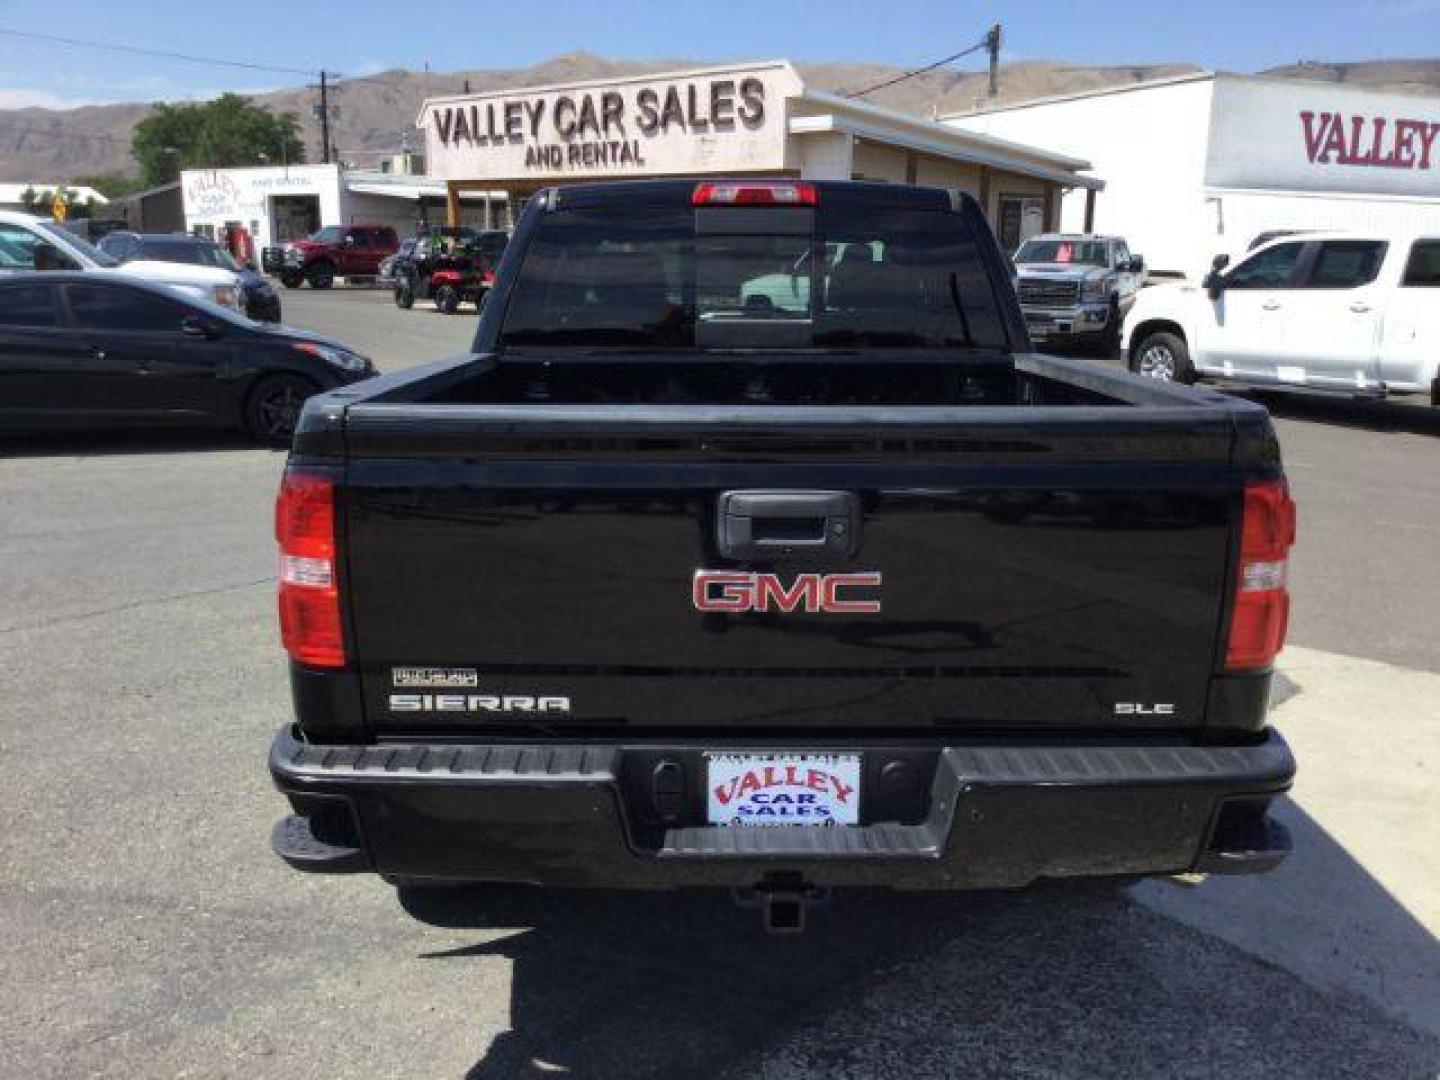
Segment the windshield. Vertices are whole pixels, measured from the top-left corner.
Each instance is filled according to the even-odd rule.
[[[500,341],[507,345],[625,346],[666,348],[1003,347],[1006,341],[998,303],[974,241],[957,215],[941,211],[824,209],[818,212],[772,209],[774,229],[757,230],[745,215],[716,210],[698,231],[694,210],[657,210],[644,214],[607,208],[562,210],[545,214],[526,253],[505,317]]]
[[[210,267],[239,272],[240,268],[228,252],[216,245],[199,241],[188,242],[166,241],[144,241],[140,246],[137,258]]]
[[[172,294],[172,298],[187,306],[195,309],[212,319],[245,329],[255,329],[268,330],[272,328],[250,319],[235,311],[194,295],[190,291],[163,284],[152,283]]]
[[[334,244],[339,242],[341,238],[341,229],[338,227],[324,227],[310,235],[309,239],[314,242],[325,244]]]
[[[1019,264],[1048,263],[1108,266],[1106,242],[1065,239],[1031,239],[1021,245],[1013,261]]]
[[[63,250],[67,248],[78,251],[88,260],[101,267],[114,267],[120,265],[117,260],[77,235],[45,221],[34,223],[37,230]]]

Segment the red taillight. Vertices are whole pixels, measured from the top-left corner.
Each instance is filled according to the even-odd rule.
[[[736,205],[816,206],[817,202],[816,188],[813,184],[796,182],[709,182],[697,184],[692,194],[692,206]]]
[[[1288,622],[1287,557],[1295,538],[1295,507],[1284,480],[1252,483],[1245,486],[1236,596],[1228,634],[1225,665],[1226,670],[1251,670],[1269,667],[1283,645]]]
[[[328,477],[313,472],[286,469],[276,503],[276,536],[280,547],[279,606],[282,643],[295,661],[315,667],[344,667],[345,660],[336,569],[334,486]]]

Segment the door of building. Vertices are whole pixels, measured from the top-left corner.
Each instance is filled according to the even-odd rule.
[[[1023,241],[1045,231],[1045,198],[1038,196],[1022,196],[1000,195],[999,200],[999,220],[997,232],[1002,249],[1008,253],[1013,253]]]

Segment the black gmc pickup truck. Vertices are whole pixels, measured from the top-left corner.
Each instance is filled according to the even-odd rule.
[[[269,769],[293,808],[272,836],[277,854],[301,871],[376,872],[399,884],[481,881],[617,887],[724,886],[757,891],[777,928],[796,926],[810,891],[848,884],[924,889],[1018,886],[1042,877],[1265,870],[1285,857],[1290,840],[1266,809],[1291,784],[1293,758],[1266,720],[1273,659],[1286,631],[1285,562],[1295,520],[1268,414],[1250,402],[1032,352],[1003,258],[976,203],[948,190],[856,183],[666,181],[565,187],[539,193],[524,212],[480,321],[472,353],[323,394],[307,403],[279,493],[280,609],[297,716],[274,740]]]

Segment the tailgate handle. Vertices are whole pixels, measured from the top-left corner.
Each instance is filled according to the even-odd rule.
[[[769,558],[796,554],[850,557],[858,550],[862,508],[858,496],[849,492],[793,490],[746,490],[721,493],[717,523],[719,552],[722,557],[740,560]]]

